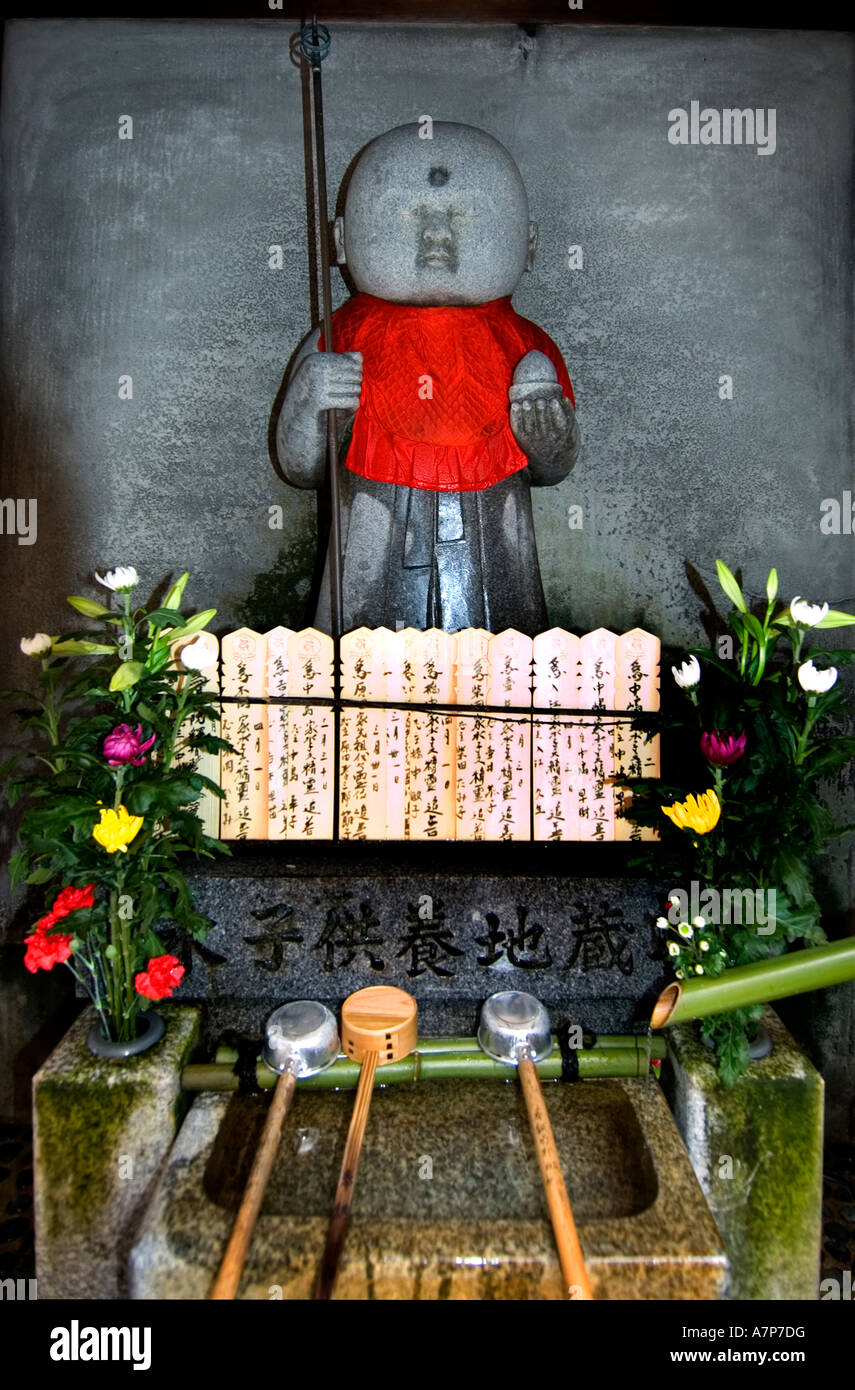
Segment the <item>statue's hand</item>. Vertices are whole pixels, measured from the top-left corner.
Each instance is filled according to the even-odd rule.
[[[359,405],[362,383],[362,354],[358,352],[317,352],[307,354],[298,365],[287,393],[316,414],[331,409],[354,412]]]
[[[281,466],[288,480],[298,487],[315,488],[322,486],[326,472],[327,448],[326,410],[335,409],[352,415],[359,406],[362,382],[362,355],[357,352],[344,353],[308,351],[298,359],[287,387],[277,426],[277,451]]]
[[[532,350],[521,361],[514,372],[514,384],[509,388],[510,411],[510,426],[515,438],[528,459],[530,482],[536,486],[554,484],[566,477],[574,466],[578,451],[578,430],[573,406],[562,392],[552,363],[541,353]]]

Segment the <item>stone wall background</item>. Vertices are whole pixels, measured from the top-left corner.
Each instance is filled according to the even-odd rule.
[[[537,262],[515,298],[517,310],[539,322],[562,346],[577,393],[584,448],[576,471],[561,487],[534,495],[543,578],[552,620],[585,631],[603,624],[622,631],[639,622],[673,645],[699,641],[701,607],[683,569],[689,560],[713,587],[715,556],[745,565],[748,591],[760,593],[769,564],[778,564],[783,590],[843,606],[854,601],[853,536],[820,534],[820,502],[851,487],[852,298],[850,268],[855,40],[846,34],[593,27],[541,28],[533,39],[514,26],[338,25],[324,73],[329,188],[333,199],[352,157],[374,134],[423,114],[480,125],[505,142],[520,164],[541,234]],[[288,56],[288,26],[268,22],[22,21],[7,27],[2,108],[4,497],[38,498],[37,543],[1,535],[3,685],[27,679],[18,637],[67,622],[63,594],[86,591],[92,569],[132,563],[150,583],[189,567],[191,604],[219,606],[224,630],[254,616],[259,625],[302,622],[315,557],[316,498],[285,487],[272,470],[267,440],[286,363],[309,324],[300,80]],[[672,146],[667,139],[669,109],[705,105],[777,108],[777,149]],[[802,1013],[830,1078],[855,1052],[852,991]],[[841,849],[828,875],[829,909],[845,912],[848,852]],[[134,400],[119,400],[118,377],[133,376]],[[734,400],[718,399],[721,374],[734,377]],[[568,246],[583,247],[584,270],[568,268]],[[268,247],[284,247],[284,269],[268,268]],[[123,114],[134,117],[134,140],[117,139]],[[284,507],[283,530],[270,530],[268,508]],[[568,507],[583,507],[583,529],[569,530]],[[334,271],[337,304],[347,292]]]

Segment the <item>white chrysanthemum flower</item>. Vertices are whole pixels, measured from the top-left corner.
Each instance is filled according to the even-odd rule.
[[[694,926],[699,929],[703,929],[706,925],[706,921],[702,916],[698,916],[692,920]]]
[[[808,603],[797,596],[792,601],[790,605],[790,614],[795,624],[806,627],[814,627],[826,617],[829,611],[829,606],[827,602],[821,605]]]
[[[217,647],[216,640],[209,634],[200,634],[197,638],[179,651],[179,659],[182,665],[188,670],[201,671],[213,666],[217,659]]]
[[[678,934],[679,934],[687,940],[693,938],[693,927],[688,923],[680,923],[677,927]]]
[[[698,964],[695,967],[695,973],[699,975],[704,975],[704,969],[702,965]]]
[[[673,957],[678,956],[680,952],[680,949],[677,943],[671,942],[668,945],[668,950],[669,954]]]
[[[709,941],[704,940],[699,941],[699,949],[704,952],[709,951],[710,947]]]
[[[134,567],[119,567],[108,572],[102,577],[96,573],[94,578],[105,587],[117,593],[129,591],[139,583],[139,575]]]
[[[701,676],[701,668],[696,657],[692,655],[684,661],[680,667],[672,667],[672,674],[675,681],[680,688],[686,689],[691,688],[699,683]]]
[[[30,656],[39,656],[50,650],[52,646],[52,640],[50,636],[44,633],[38,632],[31,638],[22,638],[20,641],[20,649],[23,654]]]
[[[810,694],[823,694],[830,690],[836,682],[838,675],[838,670],[833,666],[821,671],[815,667],[813,661],[810,660],[801,664],[796,672],[800,684],[805,691]]]
[[[682,970],[675,970],[676,979],[677,978],[682,980],[685,977]]]
[[[669,926],[669,921],[663,916],[659,916],[656,921],[656,927],[661,930],[666,930]]]

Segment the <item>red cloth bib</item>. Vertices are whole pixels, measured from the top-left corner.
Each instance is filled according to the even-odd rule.
[[[526,467],[528,461],[510,430],[508,392],[517,363],[532,348],[544,353],[554,364],[563,394],[575,405],[571,381],[558,348],[541,328],[513,311],[510,296],[473,307],[446,306],[428,307],[397,304],[361,292],[333,314],[333,345],[336,352],[358,351],[363,354],[363,386],[345,466],[363,477],[427,490],[453,492],[481,490]]]

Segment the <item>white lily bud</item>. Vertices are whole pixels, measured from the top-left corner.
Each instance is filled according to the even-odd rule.
[[[799,626],[808,627],[814,627],[826,617],[829,611],[829,606],[827,602],[821,605],[811,604],[797,596],[791,601],[790,612],[793,622]]]
[[[39,656],[50,650],[52,645],[52,640],[50,636],[44,633],[37,633],[31,638],[22,638],[20,641],[20,649],[25,655],[32,656]]]
[[[838,677],[838,670],[833,666],[821,671],[815,667],[813,661],[809,660],[800,665],[797,672],[798,681],[803,689],[809,694],[822,694],[828,692],[834,685]]]
[[[214,665],[217,659],[217,643],[212,634],[202,633],[194,641],[181,648],[178,654],[182,666],[189,670],[202,671]]]
[[[672,675],[679,688],[686,689],[692,688],[698,684],[701,678],[701,670],[700,665],[696,657],[692,655],[683,662],[680,668],[672,667]]]

